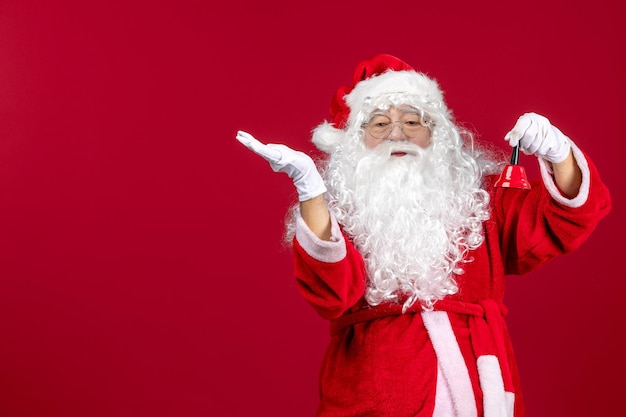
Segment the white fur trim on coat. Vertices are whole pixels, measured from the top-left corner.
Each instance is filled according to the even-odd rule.
[[[555,183],[549,163],[541,158],[539,160],[540,172],[545,185],[552,198],[564,206],[572,208],[581,207],[587,200],[589,194],[590,184],[590,170],[586,158],[582,152],[571,140],[570,143],[575,160],[582,173],[582,182],[578,194],[573,198],[568,198],[562,195]]]
[[[331,211],[330,215],[331,219],[331,237],[329,241],[322,240],[312,232],[300,214],[296,217],[296,230],[295,237],[306,253],[315,259],[322,262],[331,263],[337,262],[343,259],[347,255],[346,243],[337,221]]]
[[[481,388],[483,392],[484,417],[513,417],[514,409],[514,394],[509,392],[505,392],[500,364],[497,357],[493,355],[483,355],[477,358],[477,366]]]
[[[442,394],[446,396],[448,392],[455,412],[454,416],[463,417],[477,417],[476,402],[468,370],[454,333],[447,313],[443,311],[421,312],[423,320],[436,354],[438,363],[448,388],[447,393],[437,390],[435,402],[436,406],[434,417],[443,417],[450,414],[443,413],[444,408],[436,405],[443,401]],[[441,409],[443,414],[437,414]]]

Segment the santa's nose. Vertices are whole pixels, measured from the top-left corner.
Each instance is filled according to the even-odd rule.
[[[387,140],[406,140],[407,138],[399,123],[395,122],[391,124],[391,130],[388,135]]]

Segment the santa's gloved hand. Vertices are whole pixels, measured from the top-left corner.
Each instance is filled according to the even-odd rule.
[[[302,152],[294,150],[284,145],[278,144],[264,144],[259,141],[250,134],[243,131],[238,131],[236,139],[254,152],[262,157],[269,162],[272,169],[276,172],[284,172],[292,179],[299,195],[299,201],[305,201],[324,193],[327,190],[314,162],[309,156]]]
[[[512,130],[505,135],[505,140],[509,142],[510,146],[514,147],[519,143],[521,150],[526,154],[532,154],[553,163],[558,163],[564,161],[570,153],[571,145],[571,140],[566,136],[545,117],[534,113],[526,113],[519,118]]]

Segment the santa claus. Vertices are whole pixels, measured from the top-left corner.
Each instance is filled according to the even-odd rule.
[[[282,144],[264,144],[241,130],[236,139],[267,160],[273,169],[290,175],[300,196],[287,223],[286,236],[293,245],[296,280],[303,296],[323,318],[329,320],[332,336],[321,368],[319,416],[455,416],[518,417],[524,415],[519,376],[504,319],[504,276],[532,271],[554,257],[577,249],[611,208],[610,196],[592,163],[576,145],[544,116],[533,113],[523,114],[505,137],[509,144],[537,157],[542,178],[531,182],[531,190],[493,187],[506,158],[500,152],[473,140],[472,134],[456,125],[436,81],[391,55],[378,55],[357,65],[352,84],[339,88],[331,104],[331,121],[320,124],[313,132],[312,142],[328,156],[319,162]]]

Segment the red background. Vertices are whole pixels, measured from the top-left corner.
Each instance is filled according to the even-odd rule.
[[[328,337],[326,325],[301,298],[293,283],[290,253],[280,243],[285,212],[296,196],[291,182],[241,146],[233,137],[240,128],[267,142],[282,142],[313,154],[309,131],[327,117],[330,99],[337,86],[348,82],[356,62],[380,52],[394,54],[438,80],[458,121],[476,130],[482,138],[504,146],[502,138],[522,112],[533,111],[545,114],[591,156],[612,191],[614,210],[582,248],[525,277],[508,277],[508,319],[520,366],[530,417],[610,415],[623,407],[624,346],[623,269],[623,214],[624,12],[619,0],[600,0],[579,5],[572,1],[394,2],[323,0],[312,2],[107,1],[103,2],[1,0],[0,5],[0,416],[312,416],[317,402],[317,372]],[[537,174],[534,158],[521,156],[530,176]]]

